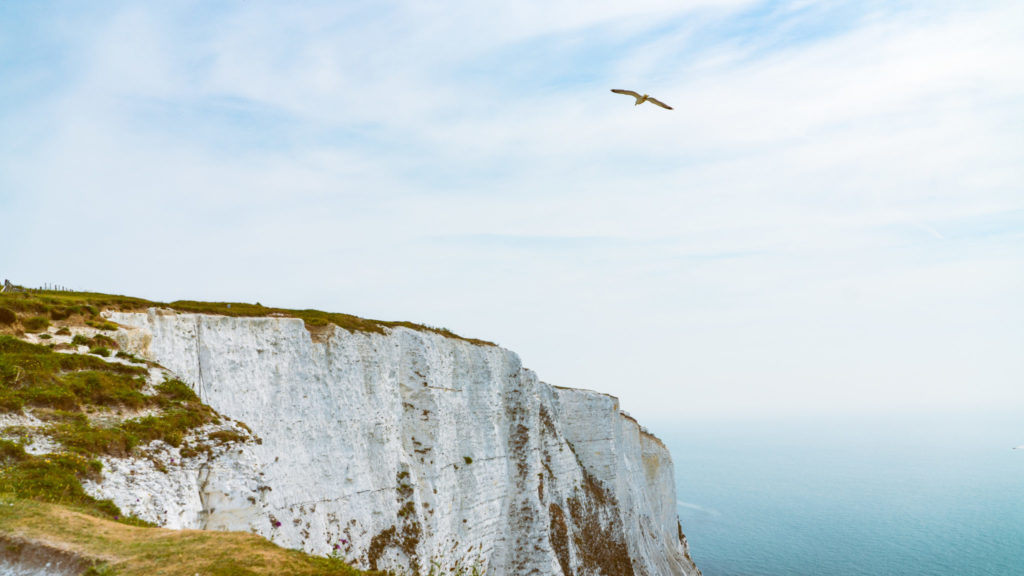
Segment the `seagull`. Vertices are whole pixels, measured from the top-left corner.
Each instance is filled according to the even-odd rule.
[[[642,95],[636,92],[630,90],[612,89],[611,92],[633,96],[636,100],[635,105],[639,105],[645,102],[650,102],[668,110],[672,110],[673,108],[646,94]]]

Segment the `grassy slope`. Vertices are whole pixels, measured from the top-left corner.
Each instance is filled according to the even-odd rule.
[[[260,537],[252,534],[193,530],[172,530],[131,526],[91,516],[62,506],[0,496],[0,534],[73,552],[100,567],[95,573],[129,576],[193,575],[200,574],[207,576],[305,575],[341,576],[380,574],[373,572],[360,572],[335,559],[311,556],[298,551],[281,548]]]

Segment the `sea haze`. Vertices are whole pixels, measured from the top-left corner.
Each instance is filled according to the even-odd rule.
[[[1012,450],[1024,441],[1024,423],[1018,415],[919,416],[855,418],[795,422],[791,420],[693,422],[668,424],[654,429],[670,448],[676,465],[678,512],[695,561],[706,576],[941,576],[1024,575],[1024,450]]]

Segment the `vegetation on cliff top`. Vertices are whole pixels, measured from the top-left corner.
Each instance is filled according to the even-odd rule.
[[[84,292],[67,292],[34,290],[20,293],[0,293],[0,331],[38,332],[46,329],[50,320],[64,320],[107,330],[115,330],[117,326],[98,317],[102,310],[127,311],[142,311],[151,307],[166,308],[181,312],[199,313],[239,317],[260,317],[271,316],[301,318],[311,330],[333,324],[351,332],[385,333],[389,328],[403,327],[419,331],[430,332],[480,345],[494,346],[491,342],[459,336],[444,328],[433,327],[410,322],[373,320],[346,314],[307,309],[301,310],[267,307],[260,304],[230,302],[205,302],[181,300],[168,303],[155,302],[133,297]]]

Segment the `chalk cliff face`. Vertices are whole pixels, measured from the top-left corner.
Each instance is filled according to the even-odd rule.
[[[399,327],[387,334],[351,333],[332,325],[311,335],[299,318],[236,318],[152,310],[147,313],[108,313],[110,319],[128,328],[118,332],[123,347],[165,366],[191,385],[205,402],[224,415],[247,424],[262,443],[249,442],[211,453],[203,466],[164,471],[119,468],[116,462],[107,463],[104,482],[94,489],[132,513],[170,526],[254,531],[282,545],[321,554],[338,553],[358,567],[426,574],[434,566],[446,572],[481,570],[495,576],[556,575],[697,575],[676,517],[672,460],[665,446],[620,411],[616,398],[594,392],[554,387],[541,382],[511,351]],[[148,496],[142,499],[125,484],[144,485]]]

